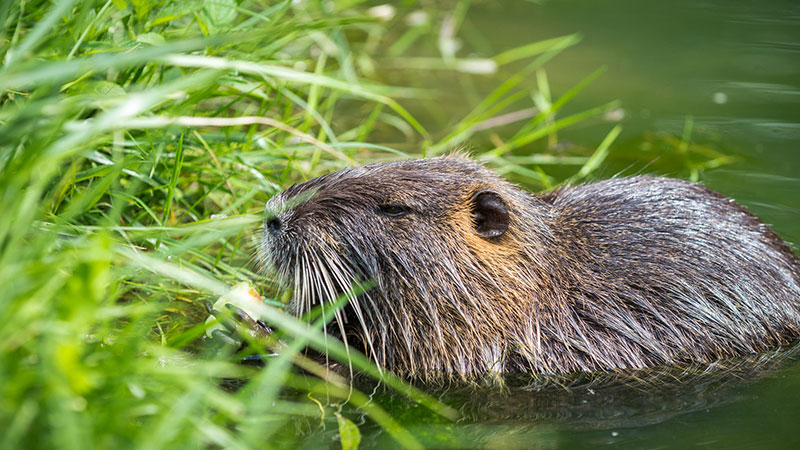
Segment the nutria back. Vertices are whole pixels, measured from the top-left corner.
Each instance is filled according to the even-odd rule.
[[[730,199],[701,186],[681,180],[645,176],[615,179],[562,189],[540,196],[529,194],[476,163],[459,155],[421,160],[374,164],[332,173],[289,188],[269,201],[259,258],[295,291],[287,309],[298,316],[347,294],[351,300],[326,330],[361,350],[380,365],[410,376],[520,372],[551,373],[641,368],[665,364],[688,364],[759,352],[793,342],[800,334],[800,262],[786,244],[764,223]],[[367,282],[368,290],[355,296],[353,285]]]

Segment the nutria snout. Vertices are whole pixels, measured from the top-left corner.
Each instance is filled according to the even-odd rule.
[[[800,262],[786,244],[764,223],[730,199],[701,186],[681,180],[645,176],[613,179],[537,195],[529,194],[480,165],[459,155],[420,160],[373,164],[332,173],[289,188],[269,201],[259,257],[294,292],[287,311],[299,315],[345,294],[353,297],[326,329],[367,354],[380,365],[406,375],[503,373],[508,372],[554,373],[639,368],[665,364],[695,363],[762,351],[794,341],[800,334]],[[367,291],[352,295],[354,284],[368,283]]]

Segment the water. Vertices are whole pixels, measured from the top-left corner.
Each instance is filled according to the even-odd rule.
[[[594,448],[601,446],[616,448],[683,448],[700,446],[710,448],[800,448],[800,433],[796,430],[800,411],[800,366],[797,362],[800,347],[756,356],[733,362],[723,369],[697,372],[662,369],[631,374],[585,376],[572,380],[569,388],[523,376],[505,380],[505,385],[460,386],[456,384],[423,388],[459,410],[463,417],[457,424],[448,423],[389,390],[366,385],[357,386],[364,392],[369,392],[427,448]],[[364,438],[361,448],[392,448],[397,444],[378,427],[362,421],[361,428]],[[313,435],[306,444],[317,447],[335,437],[336,428],[334,424],[326,432]],[[356,411],[347,411],[348,417],[354,417]]]
[[[625,128],[602,175],[609,176],[619,172],[655,171],[668,175],[684,175],[664,164],[659,167],[658,160],[666,156],[653,155],[657,163],[650,165],[642,163],[650,143],[646,135],[666,132],[680,138],[688,116],[693,120],[693,141],[742,158],[738,163],[702,173],[700,181],[739,200],[771,224],[788,240],[800,244],[800,63],[800,3],[782,0],[740,2],[708,1],[567,0],[536,3],[508,2],[472,5],[468,19],[490,42],[492,49],[502,49],[553,36],[578,32],[584,37],[580,44],[565,51],[546,66],[554,93],[563,92],[600,66],[608,71],[577,97],[574,109],[596,105],[619,98],[626,116],[621,122]],[[601,125],[563,134],[587,146],[596,145],[610,127]]]
[[[652,172],[677,176],[689,175],[670,160],[675,154],[659,153],[667,134],[680,138],[688,121],[692,126],[692,143],[739,158],[736,162],[699,172],[699,181],[738,200],[771,224],[788,242],[800,243],[800,2],[778,0],[742,2],[722,1],[565,0],[534,2],[477,2],[470,6],[463,32],[488,54],[534,41],[577,32],[584,36],[581,44],[564,52],[546,66],[554,94],[562,93],[600,66],[607,66],[607,72],[579,95],[571,109],[575,111],[616,99],[622,100],[624,130],[599,176]],[[618,448],[800,448],[800,364],[790,362],[762,371],[731,373],[709,381],[676,383],[653,389],[609,387],[536,391],[515,388],[502,392],[490,389],[468,393],[437,392],[463,411],[465,419],[457,425],[430,425],[431,417],[407,411],[402,399],[396,399],[389,410],[429,446],[456,442],[466,446],[508,448],[593,448],[600,445]],[[591,125],[561,133],[560,138],[578,146],[595,147],[612,125],[597,120]],[[381,447],[391,441],[366,427],[365,447]],[[462,86],[439,79],[436,87],[453,86],[452,96],[457,99]],[[454,109],[466,106],[454,100]]]

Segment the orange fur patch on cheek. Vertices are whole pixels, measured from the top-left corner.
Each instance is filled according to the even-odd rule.
[[[452,238],[463,241],[461,244],[465,246],[483,263],[490,267],[495,267],[501,265],[508,265],[510,260],[517,258],[523,245],[515,236],[511,228],[504,234],[496,238],[487,239],[479,235],[475,228],[474,220],[470,211],[465,209],[454,211],[451,221],[454,230]],[[513,217],[511,226],[513,229]]]

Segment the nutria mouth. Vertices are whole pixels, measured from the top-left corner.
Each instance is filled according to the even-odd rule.
[[[792,342],[800,335],[800,262],[783,241],[760,220],[729,199],[696,184],[678,180],[645,176],[616,179],[561,189],[540,196],[529,194],[465,157],[451,156],[421,160],[374,164],[333,173],[291,187],[269,200],[259,256],[262,262],[295,291],[287,309],[298,316],[345,295],[351,297],[328,330],[359,349],[382,366],[410,376],[520,372],[553,373],[623,369],[702,362],[761,351]],[[367,281],[372,287],[354,296],[353,285]]]

